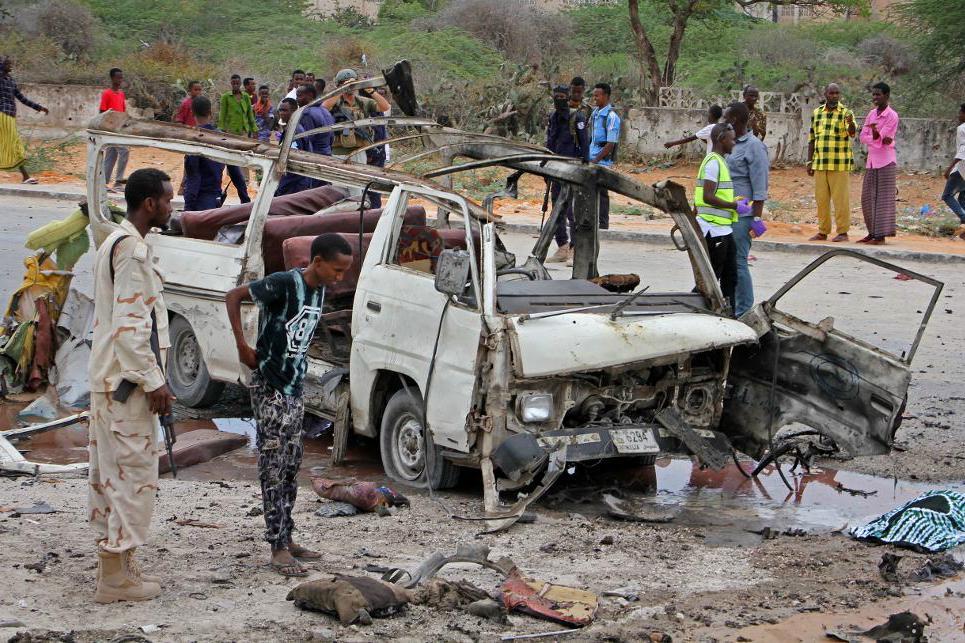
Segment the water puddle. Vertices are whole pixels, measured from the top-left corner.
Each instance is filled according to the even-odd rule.
[[[721,470],[701,469],[688,459],[662,458],[649,473],[644,471],[636,479],[632,491],[626,491],[627,485],[612,487],[626,501],[621,505],[647,517],[672,517],[672,524],[707,528],[706,539],[707,544],[751,544],[759,541],[764,529],[780,532],[802,530],[809,533],[830,532],[881,514],[917,496],[928,489],[956,487],[956,485],[931,485],[839,470],[829,467],[813,467],[809,473],[783,471],[791,489],[786,486],[774,466],[766,468],[758,477],[751,479],[747,476],[754,467],[751,462],[741,463],[741,469],[732,464]],[[565,484],[557,495],[550,494],[551,507],[603,515],[608,510],[598,500],[601,489],[597,480],[595,488],[577,487],[568,491]]]

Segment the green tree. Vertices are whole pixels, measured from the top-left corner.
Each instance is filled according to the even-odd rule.
[[[670,16],[671,34],[662,66],[649,31],[640,17],[640,0],[628,0],[629,20],[639,58],[647,80],[643,95],[650,105],[658,105],[660,89],[673,84],[676,77],[677,65],[687,28],[691,18],[712,13],[728,5],[736,4],[745,9],[756,5],[783,6],[801,6],[841,13],[851,10],[867,11],[868,0],[650,0],[650,4],[669,10]],[[937,3],[941,0],[913,0]]]
[[[922,56],[932,71],[936,81],[948,80],[965,72],[965,42],[962,38],[962,27],[965,23],[965,1],[949,2],[945,0],[909,0],[897,6],[899,15],[904,23],[919,37]]]

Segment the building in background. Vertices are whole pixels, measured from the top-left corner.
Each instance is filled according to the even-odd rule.
[[[749,15],[764,20],[785,24],[795,24],[808,21],[830,21],[838,19],[852,20],[867,18],[858,13],[850,11],[843,14],[836,13],[827,8],[818,8],[810,6],[799,6],[793,5],[779,6],[767,4],[758,4],[742,9],[738,6],[738,10],[742,10]],[[898,0],[870,0],[870,12],[868,17],[874,20],[891,21],[891,10]]]
[[[353,10],[372,21],[376,21],[384,0],[311,0],[306,11],[306,15],[322,19],[328,18],[346,10]],[[548,11],[554,12],[582,6],[616,4],[618,0],[505,0],[509,2],[514,1],[533,6]]]

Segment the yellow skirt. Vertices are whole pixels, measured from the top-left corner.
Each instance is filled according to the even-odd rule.
[[[16,119],[4,113],[0,113],[0,170],[8,170],[16,168],[22,164],[25,159],[25,149],[16,127]]]

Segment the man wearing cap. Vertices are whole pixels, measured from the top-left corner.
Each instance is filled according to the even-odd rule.
[[[336,123],[356,121],[368,118],[377,118],[391,109],[391,104],[371,87],[356,92],[352,89],[323,101],[322,106],[330,112]],[[332,147],[332,156],[344,158],[350,157],[353,162],[381,167],[385,165],[384,147],[371,148],[365,151],[365,158],[356,155],[356,151],[386,138],[383,129],[366,126],[336,130]],[[337,88],[360,79],[354,69],[343,69],[337,73],[334,80]],[[381,207],[381,198],[376,194],[372,196],[372,207]]]

